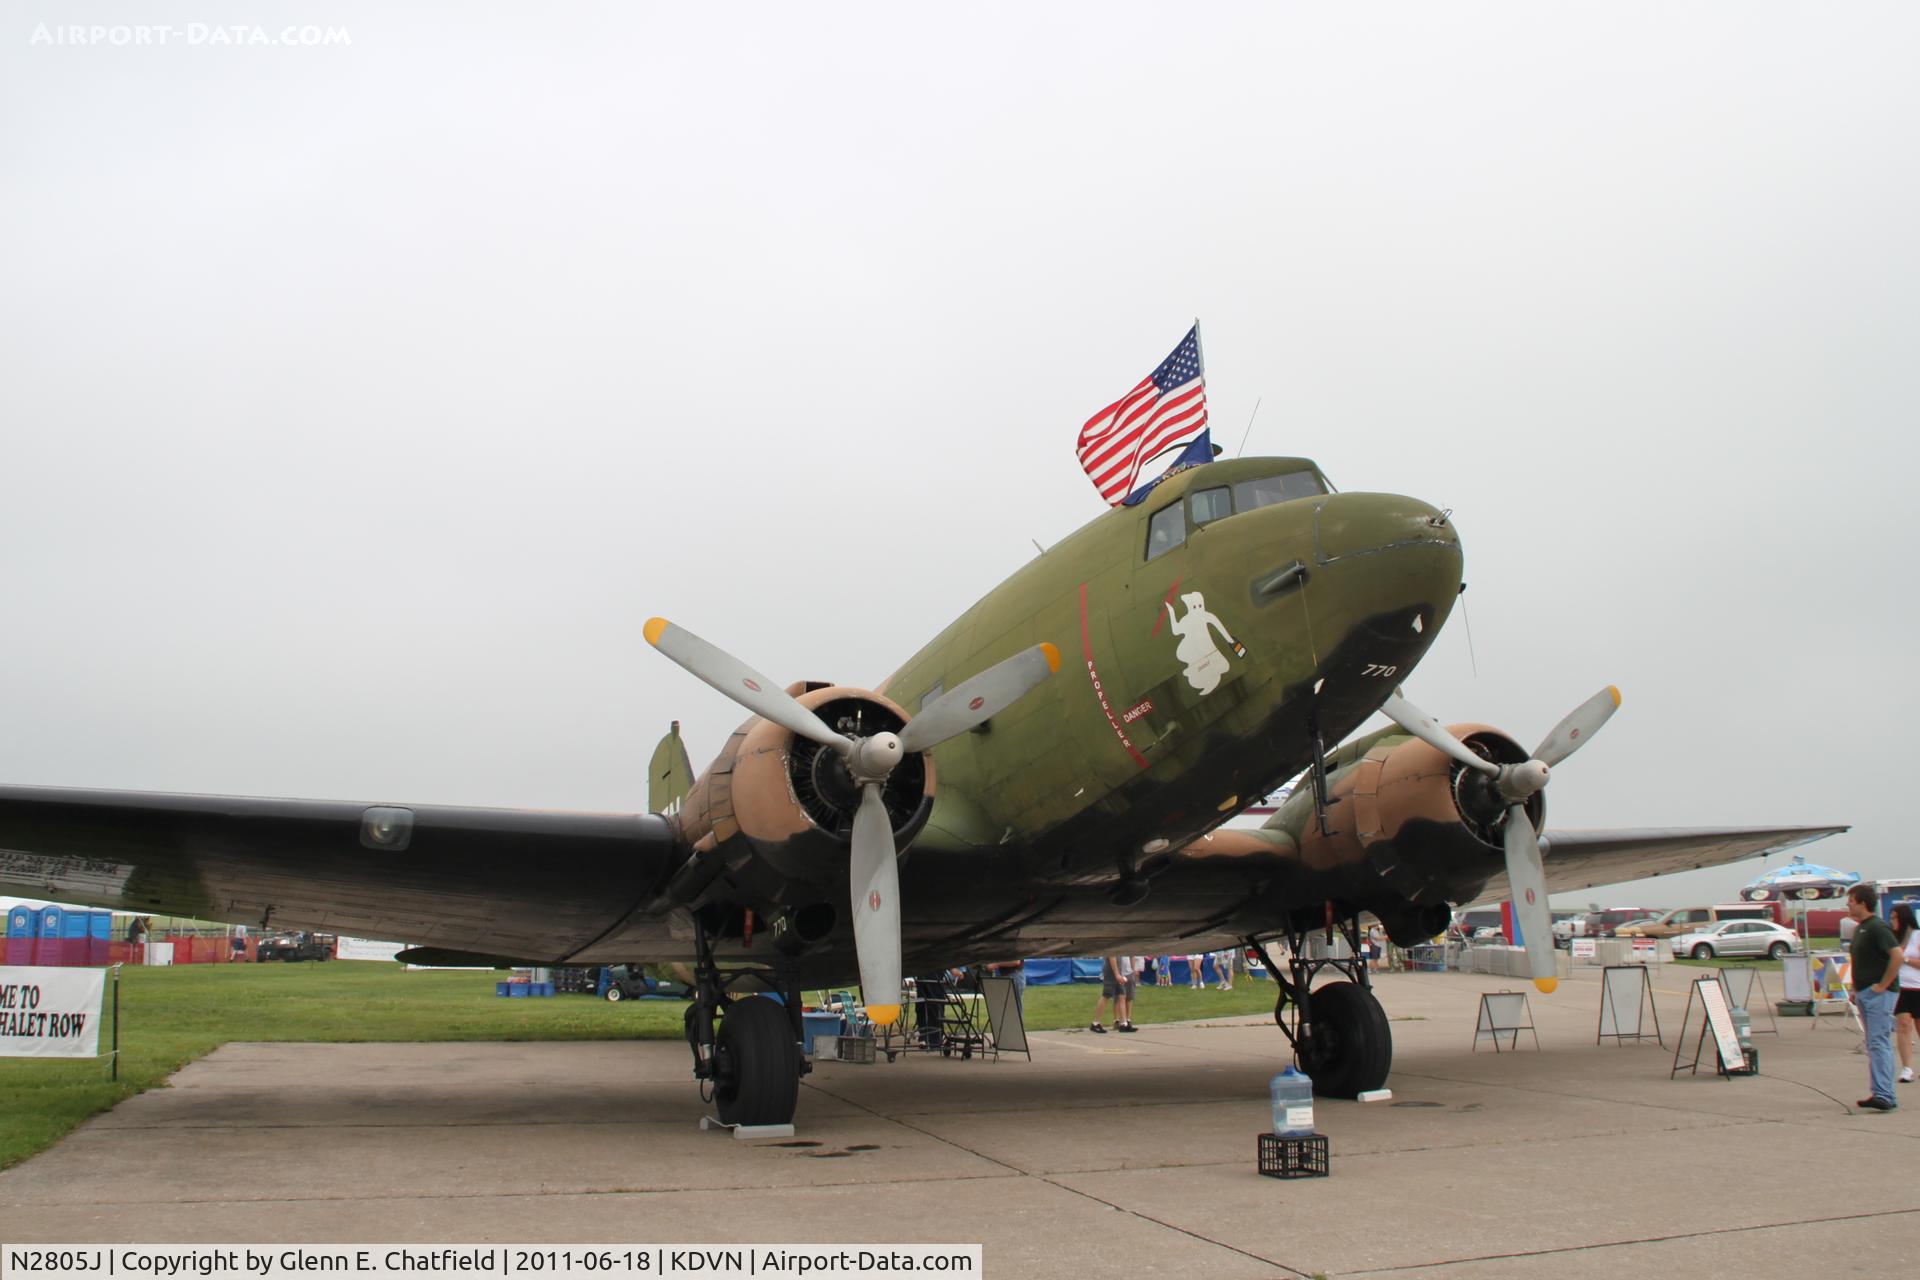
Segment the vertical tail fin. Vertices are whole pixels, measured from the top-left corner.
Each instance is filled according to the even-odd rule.
[[[670,816],[678,813],[690,790],[693,780],[693,772],[688,754],[680,735],[679,721],[673,721],[668,734],[656,747],[649,766],[648,787],[648,807],[651,812]]]

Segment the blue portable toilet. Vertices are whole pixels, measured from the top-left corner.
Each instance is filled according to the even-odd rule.
[[[4,958],[8,966],[29,966],[34,962],[35,941],[37,937],[39,924],[39,913],[37,909],[15,906],[9,910]]]
[[[34,964],[41,966],[56,966],[64,963],[64,949],[62,941],[66,913],[61,907],[49,906],[40,909],[39,931],[34,954]]]

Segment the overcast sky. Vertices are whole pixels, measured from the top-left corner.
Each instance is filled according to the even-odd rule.
[[[1555,774],[1549,826],[1854,823],[1809,855],[1875,876],[1917,875],[1900,752],[1914,719],[1914,485],[1920,354],[1920,10],[1909,4],[1281,5],[439,5],[109,3],[8,3],[0,34],[0,778],[14,783],[574,808],[643,808],[647,754],[674,717],[702,765],[742,715],[644,644],[643,620],[664,613],[777,677],[875,683],[996,582],[1104,508],[1072,457],[1078,424],[1141,377],[1201,318],[1216,443],[1250,452],[1311,455],[1343,489],[1408,493],[1454,510],[1471,590],[1405,692],[1444,721],[1491,721],[1529,745],[1594,689],[1617,682],[1626,702],[1603,736]],[[1725,899],[1760,863],[1570,898],[1651,905]],[[348,36],[307,46],[294,24]]]

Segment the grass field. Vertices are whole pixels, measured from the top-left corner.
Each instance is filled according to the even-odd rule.
[[[0,1168],[8,1167],[52,1144],[85,1119],[164,1081],[178,1068],[231,1041],[409,1042],[536,1040],[672,1039],[681,1036],[684,1001],[647,1000],[612,1003],[582,995],[546,999],[501,999],[493,992],[503,974],[475,971],[409,971],[395,964],[338,961],[329,963],[204,965],[123,969],[120,1079],[110,1081],[108,1061],[0,1059]],[[1271,983],[1242,979],[1231,992],[1146,988],[1135,1011],[1135,1022],[1171,1021],[1271,1011],[1275,994]],[[1025,1005],[1028,1027],[1038,1030],[1086,1025],[1098,995],[1097,987],[1029,987]]]

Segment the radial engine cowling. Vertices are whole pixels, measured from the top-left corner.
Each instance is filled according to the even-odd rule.
[[[1504,865],[1503,835],[1507,806],[1485,775],[1467,768],[1421,740],[1392,733],[1378,740],[1361,759],[1338,774],[1330,785],[1329,833],[1323,836],[1308,804],[1293,831],[1308,869],[1338,876],[1342,871],[1364,868],[1362,881],[1385,889],[1381,904],[1364,903],[1392,927],[1389,915],[1408,915],[1408,932],[1432,936],[1426,925],[1437,919],[1444,926],[1443,905],[1471,900]],[[1529,758],[1516,741],[1488,725],[1464,724],[1450,727],[1473,751],[1498,764],[1518,764]],[[1526,801],[1526,811],[1536,831],[1544,829],[1544,797],[1537,793]],[[1426,911],[1394,913],[1385,903],[1396,899]]]
[[[701,858],[720,854],[728,864],[728,878],[738,887],[770,900],[789,903],[817,898],[819,886],[845,880],[852,824],[861,794],[840,754],[756,716],[736,730],[714,763],[693,786],[683,809],[683,833]],[[908,718],[903,709],[882,695],[851,687],[801,683],[786,691],[838,732],[854,738],[901,730]],[[924,826],[931,811],[935,785],[932,761],[925,753],[905,755],[888,777],[881,792],[898,848],[904,849]]]

